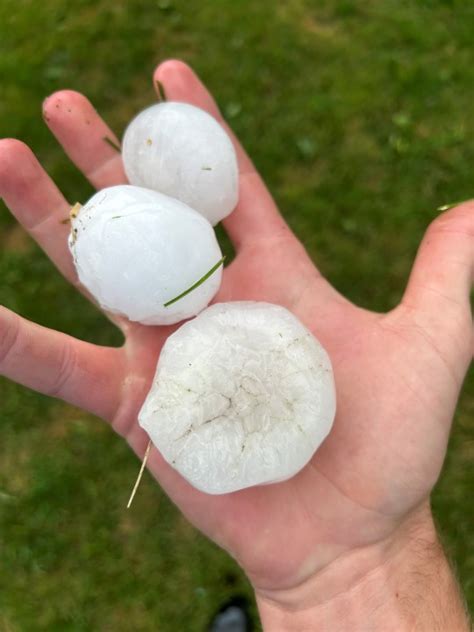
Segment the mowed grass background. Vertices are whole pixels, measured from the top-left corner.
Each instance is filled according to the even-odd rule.
[[[29,144],[71,201],[86,200],[92,189],[69,163],[41,120],[41,99],[62,86],[85,92],[119,135],[136,112],[154,100],[150,74],[158,61],[174,56],[188,61],[206,81],[273,192],[287,220],[330,280],[353,301],[373,310],[389,310],[399,300],[420,238],[441,204],[474,196],[474,4],[465,1],[289,0],[153,1],[67,0],[2,0],[0,7],[0,136],[16,136]],[[242,573],[229,558],[187,524],[149,476],[145,477],[131,512],[124,508],[139,462],[105,424],[73,408],[2,380],[0,384],[0,631],[5,632],[204,630],[217,605],[234,593],[252,594]],[[0,210],[0,303],[37,322],[100,344],[120,344],[120,337],[110,324],[64,281],[2,206]],[[447,462],[433,498],[436,517],[471,608],[474,604],[474,479],[473,376],[466,383],[457,414]]]

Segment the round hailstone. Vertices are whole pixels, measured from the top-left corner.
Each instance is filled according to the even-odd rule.
[[[139,422],[168,463],[172,466],[195,487],[210,494],[221,494],[260,484],[282,481],[296,474],[308,461],[330,431],[335,413],[335,391],[331,364],[327,353],[311,333],[287,310],[279,306],[257,302],[231,302],[212,305],[171,335],[162,349],[152,387],[139,414]]]
[[[72,225],[69,244],[80,281],[105,310],[148,325],[172,324],[194,316],[207,306],[218,290],[221,282],[222,267],[218,268],[210,277],[194,290],[168,307],[163,305],[189,288],[208,272],[222,257],[213,229],[205,218],[178,200],[153,191],[128,185],[121,185],[99,190],[71,219]]]
[[[223,128],[211,115],[192,105],[175,102],[164,102],[152,106],[139,113],[131,122],[125,132],[122,144],[122,156],[126,173],[131,184],[155,190],[179,199],[203,215],[214,225],[229,214],[235,208],[238,198],[238,172],[236,155],[232,143]]]

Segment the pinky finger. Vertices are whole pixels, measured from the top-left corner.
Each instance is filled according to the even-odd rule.
[[[111,421],[119,403],[122,372],[121,367],[121,353],[120,349],[97,346],[33,323],[0,306],[0,374],[18,383],[45,394],[61,399]]]

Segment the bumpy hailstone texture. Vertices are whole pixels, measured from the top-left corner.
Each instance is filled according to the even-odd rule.
[[[153,191],[127,185],[120,185],[99,191],[80,210],[72,225],[69,244],[80,280],[106,311],[127,316],[131,320],[150,325],[172,324],[195,315],[207,306],[218,290],[221,282],[222,268],[217,269],[203,284],[175,303],[165,308],[164,304],[190,287],[216,264],[222,256],[214,231],[207,220],[178,200]]]
[[[161,353],[152,387],[139,414],[139,422],[168,463],[198,489],[211,494],[231,492],[251,486],[284,480],[297,473],[308,461],[330,431],[335,413],[335,391],[331,364],[328,355],[312,334],[287,310],[279,306],[257,302],[215,303],[169,337]]]
[[[131,184],[149,188],[179,199],[203,215],[214,225],[229,214],[237,204],[238,194],[238,172],[235,151],[229,138],[218,122],[203,110],[185,103],[165,102],[150,107],[138,114],[125,131],[122,146],[122,155],[127,176]]]

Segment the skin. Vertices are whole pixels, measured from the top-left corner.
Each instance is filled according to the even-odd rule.
[[[169,496],[192,523],[231,554],[246,571],[256,591],[263,620],[269,629],[292,629],[284,621],[285,612],[313,614],[313,626],[318,608],[363,585],[376,573],[411,572],[407,561],[391,567],[414,542],[424,542],[426,552],[436,550],[436,539],[429,508],[429,496],[443,464],[456,401],[473,353],[473,329],[469,297],[474,267],[474,202],[465,203],[439,216],[425,232],[402,302],[387,314],[371,313],[348,302],[324,279],[279,214],[272,199],[248,157],[234,137],[240,167],[240,200],[235,212],[223,222],[238,255],[226,269],[217,301],[260,300],[281,304],[292,311],[316,335],[332,357],[339,405],[334,429],[307,467],[288,482],[213,497],[196,491],[165,463],[153,448],[147,466]],[[106,419],[141,458],[148,439],[135,420],[151,381],[160,350],[172,327],[145,327],[122,320],[116,321],[126,340],[120,349],[99,347],[35,325],[1,307],[0,373],[29,387],[60,398]],[[61,223],[71,207],[24,144],[11,138],[0,141],[0,194],[14,215],[73,284],[78,284],[66,241],[68,227]],[[97,188],[126,182],[120,155],[101,139],[114,136],[84,96],[72,91],[60,91],[44,101],[44,119],[72,161]],[[205,109],[224,124],[214,100],[190,68],[178,61],[167,61],[158,67],[153,78],[163,82],[168,99],[188,102]],[[441,551],[432,557],[442,566],[437,577],[445,577],[460,622],[462,606]]]

